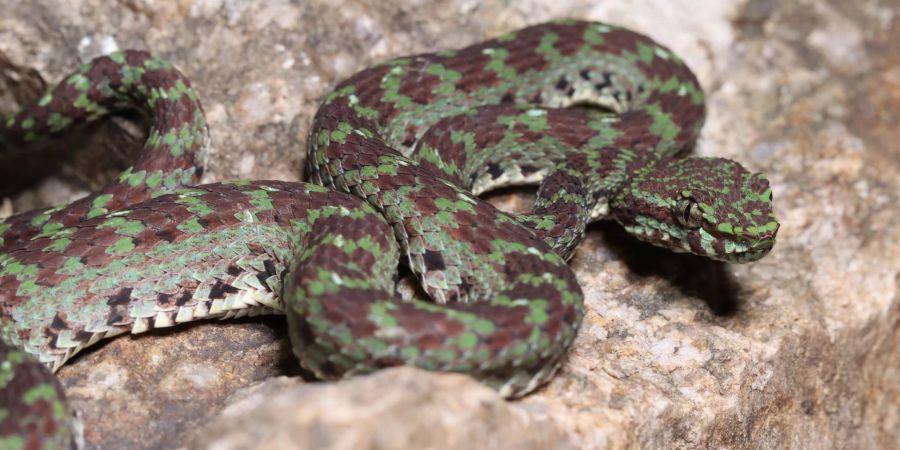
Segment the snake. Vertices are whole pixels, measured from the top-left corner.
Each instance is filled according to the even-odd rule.
[[[468,374],[508,398],[522,397],[549,381],[559,368],[585,314],[584,295],[568,262],[592,221],[612,219],[637,239],[671,250],[739,264],[760,259],[773,248],[778,227],[767,177],[726,158],[689,156],[705,119],[704,94],[694,74],[675,53],[644,35],[612,24],[574,20],[558,20],[524,28],[463,48],[396,58],[357,72],[321,99],[307,140],[307,182],[248,180],[201,184],[210,143],[209,130],[197,92],[173,64],[145,51],[126,50],[95,58],[0,123],[0,157],[21,156],[36,142],[63,135],[70,129],[126,108],[144,113],[149,130],[139,159],[102,189],[67,205],[20,213],[0,221],[0,448],[70,448],[79,445],[79,425],[53,372],[81,350],[105,338],[207,319],[284,313],[296,360],[319,379],[332,380],[398,365]],[[518,214],[501,211],[478,195],[503,186],[539,185],[532,209]],[[411,272],[422,288],[405,296],[398,294],[398,266]]]

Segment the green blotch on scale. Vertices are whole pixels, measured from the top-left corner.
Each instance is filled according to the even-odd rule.
[[[328,104],[338,98],[344,97],[355,92],[355,86],[351,85],[348,85],[334,91],[326,97],[324,103]]]
[[[109,80],[105,79],[98,82],[100,83],[95,83],[95,89],[100,93],[102,98],[112,98],[116,97],[116,92],[111,86]]]
[[[104,110],[99,104],[92,101],[88,98],[87,94],[83,93],[78,96],[73,104],[76,107],[83,109],[88,112],[92,114],[96,114]]]
[[[72,123],[72,119],[63,115],[58,112],[52,112],[48,118],[48,125],[51,132],[57,132],[64,129]]]
[[[122,73],[122,84],[127,87],[140,82],[146,70],[142,67],[128,66],[127,65],[122,67],[121,71]]]
[[[398,326],[398,322],[396,318],[390,314],[389,308],[389,304],[381,302],[383,303],[375,303],[371,305],[369,317],[379,328],[394,328]]]
[[[40,287],[33,278],[30,278],[21,282],[16,292],[16,296],[25,296],[33,294],[38,291]]]
[[[371,236],[366,236],[356,241],[358,246],[366,251],[370,251],[374,248],[376,248],[376,244],[373,240]]]
[[[487,55],[492,59],[485,67],[485,69],[495,72],[500,78],[507,79],[515,78],[517,74],[514,68],[505,65],[505,61],[509,56],[509,51],[504,48],[487,48],[482,50],[482,53]]]
[[[163,180],[163,186],[167,189],[173,189],[179,185],[183,184],[183,177],[187,174],[181,170],[175,170],[168,174]]]
[[[320,296],[326,292],[326,285],[320,281],[316,280],[308,282],[307,287],[308,293],[314,296]]]
[[[487,335],[493,333],[496,329],[496,325],[489,320],[485,319],[473,314],[469,314],[465,315],[461,315],[454,318],[466,324],[467,327],[473,332],[480,335]]]
[[[457,354],[455,350],[451,349],[440,349],[429,352],[434,359],[440,362],[447,363],[451,362],[457,359]]]
[[[160,185],[163,176],[161,171],[156,171],[151,173],[146,178],[145,182],[147,186],[151,188],[155,188]]]
[[[144,224],[138,220],[129,220],[123,217],[113,217],[108,219],[98,226],[96,228],[114,228],[117,234],[128,236],[133,236],[145,230]]]
[[[4,436],[0,437],[0,448],[12,450],[19,450],[24,449],[25,444],[24,437],[15,435],[10,436]]]
[[[378,176],[378,170],[376,167],[369,165],[360,168],[359,173],[361,179],[367,180],[376,179]]]
[[[135,246],[134,241],[129,237],[125,237],[117,241],[112,245],[106,249],[106,253],[112,255],[120,255],[128,253],[134,250]]]
[[[399,90],[399,86],[386,91],[385,95],[382,97],[382,101],[389,103],[394,103],[398,109],[402,109],[410,107],[413,103],[411,97],[399,94],[397,91]]]
[[[51,103],[53,99],[53,97],[52,93],[46,93],[37,102],[38,106],[44,107]]]
[[[175,86],[170,89],[167,94],[169,98],[174,101],[178,101],[189,89],[186,85],[182,79],[177,79]]]
[[[0,271],[0,275],[12,275],[19,279],[22,275],[26,276],[36,274],[37,270],[36,266],[32,265],[24,265],[17,261],[9,261],[2,267],[3,271]],[[36,270],[29,270],[30,267]]]
[[[374,137],[375,137],[375,132],[367,128],[355,128],[354,127],[353,132],[363,137],[370,139]]]
[[[181,126],[179,133],[179,146],[183,152],[184,148],[189,148],[193,146],[195,137],[195,134],[192,127],[190,123],[186,123]]]
[[[162,143],[168,147],[169,147],[169,153],[173,156],[179,156],[183,154],[183,143],[178,137],[178,132],[174,129],[169,129],[162,138]]]
[[[140,185],[144,182],[146,176],[146,172],[142,170],[142,171],[137,172],[129,174],[126,181],[130,187],[136,187]]]
[[[536,52],[544,55],[548,60],[556,60],[561,56],[559,52],[555,47],[555,43],[559,41],[560,37],[557,33],[548,33],[543,35],[536,50]]]
[[[661,47],[654,47],[654,51],[656,56],[662,59],[668,60],[671,56],[672,55],[668,51]]]
[[[605,40],[603,34],[604,34],[610,31],[610,27],[599,25],[595,25],[587,28],[583,36],[584,41],[589,44],[594,45],[599,45],[603,44]]]
[[[65,250],[71,243],[71,239],[65,238],[61,238],[59,239],[54,239],[51,244],[43,248],[44,251],[48,251],[61,252]]]
[[[556,224],[552,217],[547,216],[542,218],[534,225],[535,229],[542,230],[551,230]]]
[[[359,341],[359,345],[365,349],[371,354],[376,355],[382,355],[386,353],[388,349],[387,343],[379,339],[364,339]]]
[[[72,86],[77,90],[81,92],[87,91],[90,87],[90,81],[84,74],[80,73],[73,73],[66,81],[66,83]]]
[[[85,266],[80,257],[66,257],[65,261],[63,265],[59,271],[62,273],[76,273],[82,269]]]
[[[31,219],[30,224],[34,227],[41,227],[44,223],[50,219],[50,215],[45,212],[36,216]]]
[[[455,212],[462,211],[473,213],[475,212],[474,206],[470,203],[463,200],[459,200],[455,201],[445,198],[438,198],[434,200],[436,205],[439,209],[451,212]]]
[[[87,218],[93,218],[108,213],[106,206],[112,198],[112,194],[104,194],[98,196],[92,201],[92,205],[91,209],[87,212]]]
[[[377,109],[361,105],[357,105],[353,108],[359,116],[369,119],[373,120],[377,120],[380,115]]]
[[[646,111],[651,115],[653,122],[649,130],[653,134],[660,137],[664,140],[669,141],[675,138],[681,130],[677,123],[673,121],[670,115],[662,111],[658,104],[650,104],[645,107]]]
[[[546,111],[539,109],[531,109],[519,116],[520,121],[527,126],[530,131],[539,132],[547,130],[549,127],[547,121]]]
[[[255,206],[261,210],[270,210],[274,208],[274,205],[266,190],[262,189],[257,190],[245,192],[245,196],[246,195],[251,198],[250,203]]]
[[[444,82],[436,88],[432,93],[439,94],[451,94],[455,89],[455,83],[461,79],[461,73],[457,71],[448,69],[444,66],[440,64],[431,64],[426,69],[426,73],[434,75],[440,78]]]
[[[673,76],[660,85],[657,89],[662,93],[667,93],[675,90],[679,88],[681,84],[677,77]]]
[[[746,227],[746,232],[753,236],[757,236],[764,230],[764,226],[759,227],[751,225]]]
[[[509,352],[514,356],[523,356],[529,352],[530,347],[527,342],[520,342],[513,345],[509,348]]]
[[[655,54],[655,46],[648,45],[643,43],[638,43],[638,58],[641,62],[648,63],[652,62],[654,58]]]
[[[451,130],[450,138],[452,143],[455,144],[462,142],[466,151],[470,151],[476,147],[475,137],[474,133],[468,132],[463,131]]]
[[[38,237],[44,237],[49,236],[55,233],[63,228],[63,224],[57,222],[45,223],[41,228],[41,231]]]
[[[308,183],[304,183],[304,188],[305,192],[310,193],[320,193],[329,192],[332,190],[324,186],[313,184]]]
[[[326,131],[321,131],[317,134],[316,141],[317,142],[319,147],[324,147],[330,144],[331,140],[330,139],[330,133]]]
[[[419,348],[412,346],[407,346],[402,348],[400,353],[402,358],[407,362],[410,362],[418,358],[420,354]]]
[[[152,57],[146,60],[142,65],[149,70],[170,70],[174,67],[169,62],[154,54]]]
[[[339,342],[345,346],[345,348],[350,346],[354,342],[354,338],[352,332],[347,329],[341,329],[334,334]],[[354,354],[359,358],[364,357],[364,352],[359,351]],[[333,326],[329,323],[325,323],[324,325],[326,329]]]
[[[342,122],[338,124],[336,129],[331,131],[330,136],[331,140],[339,142],[343,144],[345,142],[347,134],[348,134],[354,129],[348,122]]]
[[[52,401],[53,402],[58,401],[58,395],[53,385],[49,383],[42,383],[29,389],[22,395],[22,399],[25,404],[31,405],[40,400]]]
[[[376,169],[379,174],[392,175],[396,175],[398,168],[397,164],[391,161],[390,163],[378,165]]]
[[[452,213],[445,211],[438,211],[434,216],[435,220],[439,223],[445,226],[453,226],[458,224],[455,217]]]

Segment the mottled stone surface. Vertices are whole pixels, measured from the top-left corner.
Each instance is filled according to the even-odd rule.
[[[293,378],[275,378],[236,394],[215,420],[189,437],[186,448],[215,448],[220,450],[305,448],[316,449],[440,449],[507,448],[507,443],[514,443],[517,449],[574,449],[570,436],[553,425],[547,408],[537,406],[527,411],[498,397],[495,392],[462,375],[435,374],[411,368],[393,368],[369,376],[357,377],[340,384],[326,383],[300,384]]]
[[[173,61],[194,81],[208,111],[214,146],[208,179],[247,178],[300,179],[307,130],[318,99],[339,80],[368,65],[392,56],[467,44],[530,23],[567,15],[617,22],[647,33],[682,55],[698,75],[709,97],[709,119],[696,153],[736,158],[769,175],[782,228],[774,252],[754,265],[730,266],[662,252],[633,241],[609,223],[593,227],[572,262],[585,291],[589,312],[563,371],[544,389],[520,402],[504,403],[483,388],[460,378],[400,370],[334,384],[270,381],[261,388],[242,389],[277,375],[297,375],[280,318],[206,324],[113,341],[79,358],[60,373],[77,409],[81,410],[91,448],[171,448],[175,446],[245,448],[263,428],[303,448],[334,448],[317,433],[349,433],[362,448],[382,448],[384,433],[397,440],[429,429],[450,444],[488,446],[494,433],[507,437],[507,447],[547,444],[585,448],[663,447],[796,448],[887,448],[900,441],[900,163],[900,8],[898,0],[843,2],[838,0],[520,1],[225,1],[0,0],[0,111],[7,112],[90,57],[120,48],[147,48]],[[57,167],[40,158],[28,158],[29,172],[53,172],[44,182],[22,190],[35,176],[14,180],[8,161],[0,165],[0,196],[16,191],[0,210],[17,211],[84,192],[138,146],[143,136],[132,116],[105,122],[66,142],[65,153],[80,149],[73,160]],[[378,398],[389,399],[398,417],[373,412]],[[304,403],[282,421],[272,419],[295,398]],[[280,423],[307,431],[277,429]],[[217,434],[202,437],[203,426]]]

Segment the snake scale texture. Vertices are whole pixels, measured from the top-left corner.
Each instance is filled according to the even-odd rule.
[[[204,112],[193,88],[171,64],[145,52],[124,51],[95,59],[0,124],[0,156],[23,152],[31,141],[59,135],[76,125],[128,107],[145,111],[151,129],[139,160],[103,190],[68,205],[13,215],[0,223],[0,448],[67,448],[78,444],[78,427],[53,371],[82,349],[104,338],[209,318],[227,318],[273,312],[285,313],[298,362],[324,380],[400,365],[467,373],[509,397],[525,395],[553,377],[585,314],[582,292],[566,262],[590,221],[613,218],[635,237],[665,248],[738,263],[760,259],[773,247],[778,226],[767,179],[721,158],[683,157],[699,135],[705,113],[703,94],[694,75],[675,54],[641,34],[603,23],[558,21],[525,28],[466,48],[399,58],[359,72],[336,87],[322,102],[314,120],[308,142],[309,184],[275,181],[240,181],[193,186],[203,173],[209,138]],[[497,187],[540,183],[533,211],[518,216],[501,212],[475,195]],[[420,282],[423,293],[403,299],[395,291],[400,256]]]

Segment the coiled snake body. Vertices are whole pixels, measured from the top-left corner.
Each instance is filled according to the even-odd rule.
[[[96,59],[0,125],[0,155],[12,153],[30,142],[127,106],[147,111],[151,127],[142,157],[104,190],[69,205],[15,215],[0,223],[0,443],[16,448],[73,444],[72,426],[60,385],[44,366],[54,370],[81,349],[106,337],[202,319],[277,311],[286,313],[295,352],[301,364],[324,380],[400,365],[468,373],[509,397],[523,395],[552,378],[585,313],[580,288],[566,262],[590,221],[610,217],[638,238],[671,249],[736,262],[758,260],[773,246],[777,226],[767,179],[720,158],[678,158],[696,138],[704,117],[703,94],[694,76],[675,54],[638,33],[601,23],[560,21],[529,27],[464,49],[399,58],[365,70],[336,86],[316,114],[308,142],[310,184],[273,181],[243,181],[192,186],[201,176],[209,137],[203,111],[191,85],[168,63],[144,52],[125,51]],[[496,187],[541,182],[533,212],[517,216],[501,212],[474,195]],[[401,253],[429,297],[401,300],[395,293],[395,272]]]

